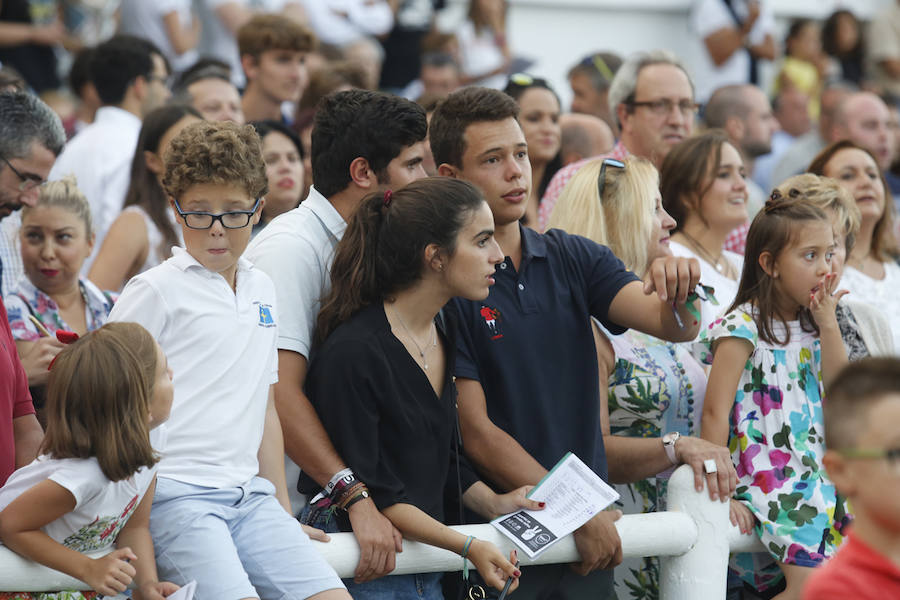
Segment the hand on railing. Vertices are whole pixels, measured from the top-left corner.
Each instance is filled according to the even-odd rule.
[[[573,569],[581,575],[585,575],[597,569],[608,569],[620,564],[623,558],[621,539],[614,523],[622,517],[622,512],[618,510],[612,511],[601,511],[573,533],[575,543],[582,561],[573,565]]]
[[[710,497],[713,500],[729,501],[737,485],[737,476],[730,452],[727,448],[702,439],[693,437],[681,436],[675,444],[676,457],[680,463],[690,465],[694,473],[695,488],[698,492],[703,490],[705,479]]]

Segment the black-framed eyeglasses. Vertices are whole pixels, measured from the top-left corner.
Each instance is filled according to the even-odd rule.
[[[29,173],[22,173],[13,166],[6,157],[0,156],[0,157],[7,165],[17,177],[20,181],[18,188],[20,192],[30,191],[40,186],[47,182],[43,178],[35,174]]]
[[[626,103],[633,107],[643,107],[648,108],[651,112],[657,116],[664,116],[670,114],[673,108],[677,107],[680,113],[686,118],[695,116],[699,109],[700,105],[691,100],[682,100],[677,103],[669,99],[660,99],[651,101],[631,101]]]
[[[210,229],[216,221],[220,222],[225,229],[238,229],[246,227],[257,210],[261,201],[257,198],[256,202],[251,210],[244,210],[230,211],[216,214],[207,212],[195,211],[183,211],[180,206],[177,200],[175,200],[175,206],[177,211],[184,221],[186,226],[191,229],[200,230]]]
[[[854,459],[874,460],[885,459],[890,467],[897,473],[900,474],[900,448],[884,449],[862,448],[848,449],[840,450],[838,453],[847,458]]]
[[[603,160],[598,178],[598,196],[601,203],[603,199],[603,192],[605,184],[605,175],[607,166],[623,169],[625,169],[625,163],[615,159],[608,158]]]

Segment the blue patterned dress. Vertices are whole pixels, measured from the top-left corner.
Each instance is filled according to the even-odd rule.
[[[712,364],[711,345],[717,340],[731,336],[748,340],[754,347],[741,376],[729,422],[729,446],[739,479],[735,497],[750,508],[757,520],[756,532],[771,555],[781,563],[810,567],[815,567],[831,555],[842,540],[850,520],[843,501],[824,472],[821,462],[824,451],[820,340],[815,332],[804,331],[798,320],[787,323],[791,338],[785,346],[761,341],[749,305],[743,305],[714,322],[701,336],[698,346],[701,361]],[[777,321],[774,328],[777,337],[784,338],[785,327]]]

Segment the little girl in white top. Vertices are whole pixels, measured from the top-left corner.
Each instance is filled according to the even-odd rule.
[[[167,419],[173,398],[171,374],[162,350],[144,328],[134,323],[108,323],[65,348],[52,362],[47,397],[48,426],[38,458],[12,474],[0,492],[0,541],[19,554],[85,582],[99,594],[114,595],[125,590],[134,581],[134,600],[161,600],[178,589],[176,585],[158,581],[152,541],[148,529],[150,510],[155,488],[158,454],[151,445],[150,430]],[[155,447],[164,445],[165,430],[162,426],[153,432]],[[92,558],[84,553],[97,553],[116,547],[101,558]]]

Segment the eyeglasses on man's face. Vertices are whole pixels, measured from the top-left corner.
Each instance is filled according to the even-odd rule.
[[[177,200],[175,200],[175,206],[178,213],[182,218],[189,229],[202,230],[210,229],[216,221],[220,222],[225,229],[238,229],[246,227],[250,222],[251,218],[255,214],[260,203],[260,199],[257,199],[252,209],[248,210],[239,210],[220,213],[213,213],[198,211],[183,211],[180,206]]]
[[[677,107],[682,116],[686,118],[692,117],[699,111],[699,104],[691,100],[682,100],[677,103],[669,99],[660,99],[649,101],[633,101],[626,103],[633,107],[645,107],[653,114],[660,117],[668,115],[672,112],[673,108]]]
[[[0,160],[3,160],[20,181],[17,189],[21,192],[27,192],[39,187],[47,182],[40,176],[32,173],[22,173],[12,165],[6,157],[0,156]]]

